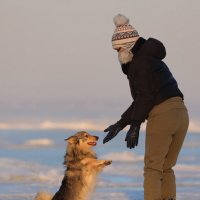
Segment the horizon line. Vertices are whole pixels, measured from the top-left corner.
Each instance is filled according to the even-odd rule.
[[[61,129],[72,130],[85,130],[102,131],[113,122],[110,122],[110,120],[97,122],[89,120],[74,122],[76,121],[60,121],[46,120],[42,120],[44,121],[36,122],[0,122],[0,130],[53,130],[57,129],[57,130]],[[188,132],[191,132],[200,133],[200,123],[197,121],[190,121],[189,127],[188,128]],[[146,123],[142,123],[141,128],[141,130],[145,131]]]

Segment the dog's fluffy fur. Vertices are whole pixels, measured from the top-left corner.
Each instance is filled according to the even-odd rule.
[[[36,195],[35,200],[85,200],[88,198],[89,194],[95,186],[97,174],[101,172],[101,171],[105,166],[110,165],[112,161],[108,160],[97,160],[96,154],[93,150],[92,147],[96,145],[98,138],[97,136],[93,136],[88,133],[84,131],[81,131],[70,137],[66,139],[67,143],[67,149],[66,153],[64,157],[64,164],[66,167],[65,174],[61,184],[60,188],[52,198],[47,192],[41,192]]]

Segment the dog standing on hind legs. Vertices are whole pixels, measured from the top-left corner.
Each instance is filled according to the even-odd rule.
[[[81,131],[70,137],[66,139],[67,143],[67,148],[66,153],[64,157],[64,164],[66,168],[63,180],[59,190],[55,194],[53,197],[49,194],[45,192],[41,192],[36,195],[35,200],[87,200],[89,196],[91,191],[95,188],[96,180],[97,175],[101,172],[104,167],[111,164],[112,160],[98,160],[96,154],[92,148],[92,147],[96,145],[99,138],[97,136],[93,136],[88,133],[84,131]]]

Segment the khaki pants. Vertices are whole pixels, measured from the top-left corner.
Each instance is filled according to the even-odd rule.
[[[144,200],[161,200],[176,199],[176,188],[175,177],[174,172],[172,168],[176,164],[178,156],[182,146],[188,127],[189,121],[187,110],[181,98],[177,97],[173,97],[158,105],[153,108],[149,114],[146,131],[145,151],[144,184]]]

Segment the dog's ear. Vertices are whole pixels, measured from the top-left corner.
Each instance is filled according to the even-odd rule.
[[[78,143],[78,137],[76,136],[71,136],[68,138],[64,140],[68,142],[70,142],[68,143],[74,144]]]

